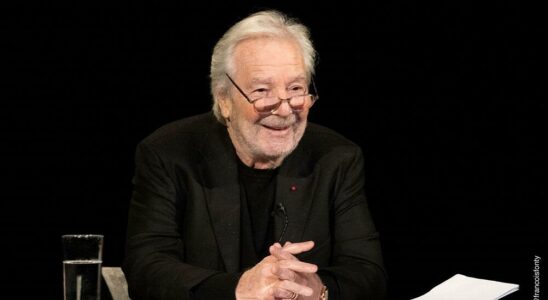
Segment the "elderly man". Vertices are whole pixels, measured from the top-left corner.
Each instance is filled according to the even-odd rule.
[[[369,213],[364,191],[363,159],[360,148],[333,131],[315,124],[307,124],[307,115],[318,96],[312,80],[315,53],[306,27],[276,11],[264,11],[252,15],[235,24],[216,45],[211,60],[211,88],[214,100],[213,112],[184,119],[164,126],[142,141],[137,148],[133,195],[129,215],[126,257],[122,268],[127,275],[131,299],[382,299],[385,292],[385,276],[377,233]]]

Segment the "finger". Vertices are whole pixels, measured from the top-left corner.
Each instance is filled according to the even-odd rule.
[[[284,251],[288,251],[292,254],[298,254],[311,250],[314,246],[314,242],[312,241],[305,241],[307,242],[291,243],[286,243],[283,248]]]
[[[284,280],[295,281],[297,276],[295,272],[287,268],[284,268],[277,265],[274,265],[272,269],[272,274],[279,278],[277,279]]]
[[[315,264],[308,263],[297,260],[282,260],[277,263],[278,268],[283,269],[288,269],[295,272],[304,273],[313,273],[317,272],[318,268]]]
[[[275,247],[276,246],[271,246],[269,249],[270,254],[278,259],[283,260],[281,259],[290,260],[296,260],[297,258],[287,251],[284,251],[283,248]]]
[[[309,242],[295,243],[285,244],[283,248],[278,247],[275,245],[271,246],[269,249],[270,254],[274,255],[279,259],[297,259],[292,254],[299,254],[307,251],[313,248],[315,242],[311,241],[307,241]]]
[[[277,289],[274,289],[273,295],[275,298],[276,299],[291,299],[296,294],[295,292],[280,288],[275,288]]]
[[[304,285],[298,284],[294,282],[286,280],[282,280],[284,281],[280,281],[277,285],[278,289],[283,289],[294,292],[301,295],[306,296],[310,296],[313,294],[313,290],[311,288]]]
[[[312,241],[308,241],[304,242],[296,243],[286,242],[283,247],[278,243],[276,243],[270,246],[269,249],[282,249],[292,254],[299,254],[308,251],[314,247],[314,242]]]
[[[286,272],[280,269],[288,269],[294,272],[305,273],[313,273],[317,272],[318,268],[315,264],[308,263],[300,261],[296,259],[281,259],[275,263],[274,262],[268,270],[274,275],[278,276],[284,272]]]

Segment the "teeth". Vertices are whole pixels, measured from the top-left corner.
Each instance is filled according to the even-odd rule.
[[[279,129],[285,129],[290,127],[290,125],[286,126],[276,126],[268,125],[264,124],[266,125],[262,125],[269,128],[281,130]]]

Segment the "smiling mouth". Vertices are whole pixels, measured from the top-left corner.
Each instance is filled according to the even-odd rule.
[[[290,128],[290,126],[282,127],[273,127],[265,125],[261,125],[264,127],[271,130],[278,131],[282,131],[286,130]]]

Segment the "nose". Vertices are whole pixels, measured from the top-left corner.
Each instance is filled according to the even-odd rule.
[[[284,117],[290,115],[294,112],[289,104],[289,99],[281,99],[281,102],[277,109],[272,112],[272,114],[273,114]]]

